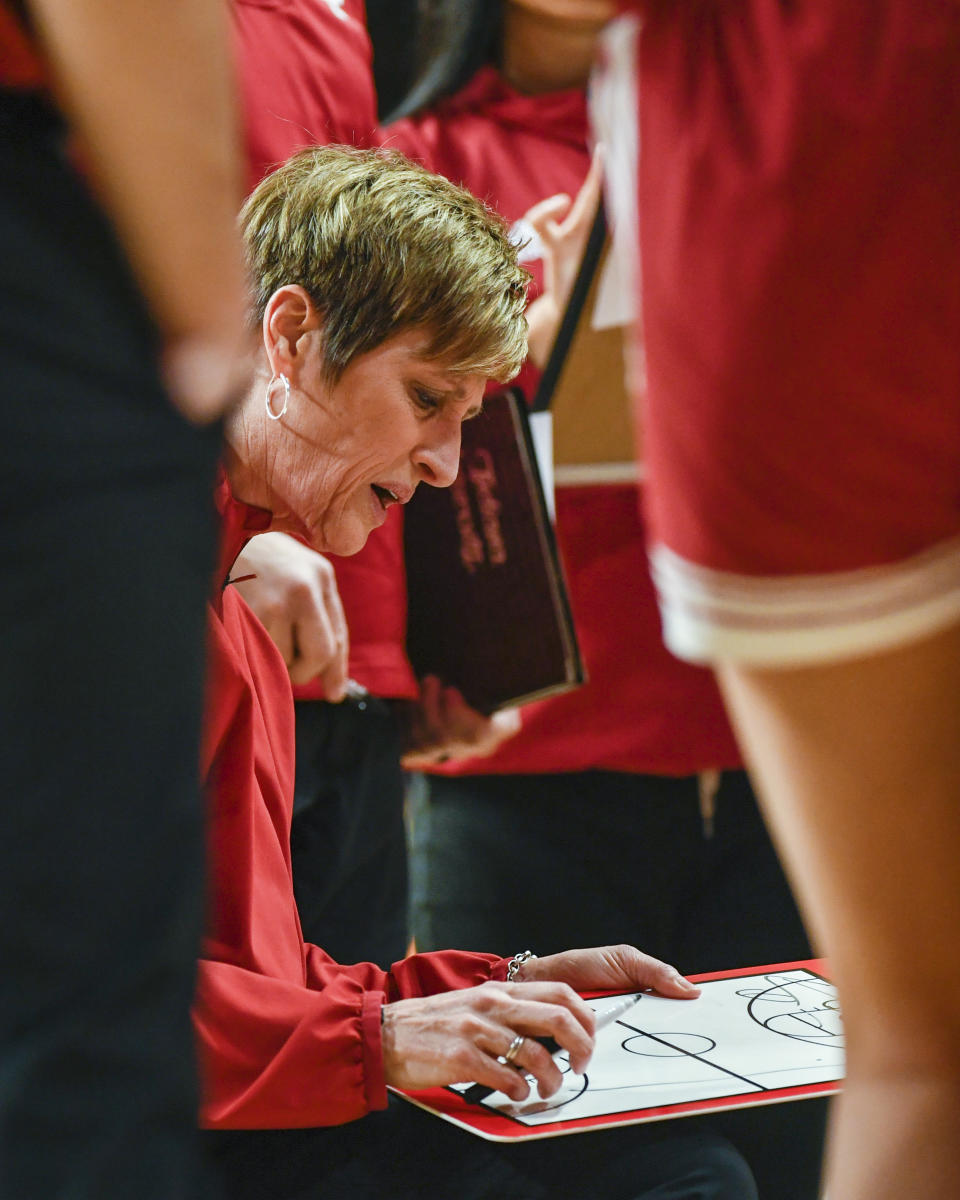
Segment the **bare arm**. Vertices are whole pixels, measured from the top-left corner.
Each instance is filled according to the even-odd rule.
[[[167,344],[168,381],[176,403],[191,420],[203,421],[215,418],[239,383],[245,288],[236,216],[241,196],[236,119],[224,4],[215,0],[30,0],[30,8],[53,73],[60,103],[80,139],[83,155],[104,207],[112,219]]]

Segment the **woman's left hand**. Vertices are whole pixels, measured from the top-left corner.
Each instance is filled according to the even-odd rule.
[[[436,676],[426,676],[421,682],[420,698],[410,706],[410,741],[401,761],[405,769],[412,771],[426,769],[449,761],[490,755],[506,740],[520,730],[520,717],[518,709],[505,709],[488,716],[473,709],[465,700],[457,688],[445,685]]]
[[[566,983],[577,992],[609,990],[652,990],[665,997],[691,999],[700,994],[700,989],[683,978],[675,968],[642,952],[630,945],[623,944],[596,948],[571,950],[543,957],[530,958],[524,962],[515,978],[521,982],[550,980]]]

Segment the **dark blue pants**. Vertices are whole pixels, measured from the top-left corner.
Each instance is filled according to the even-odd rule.
[[[189,1015],[202,916],[203,842],[197,766],[202,684],[204,603],[214,563],[210,498],[219,435],[190,428],[172,409],[157,378],[157,337],[107,224],[61,153],[61,136],[52,114],[0,96],[0,746],[0,1195],[18,1200],[167,1200],[212,1195],[198,1180],[195,1083]]]

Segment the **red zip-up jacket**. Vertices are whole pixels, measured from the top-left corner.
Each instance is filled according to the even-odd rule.
[[[295,761],[293,704],[285,663],[268,635],[234,588],[224,583],[230,565],[248,538],[269,525],[269,514],[235,501],[223,477],[216,494],[223,525],[220,572],[209,607],[209,681],[202,758],[209,808],[209,915],[194,1009],[202,1076],[201,1124],[209,1128],[291,1128],[344,1123],[387,1105],[380,1037],[380,1011],[383,1003],[505,978],[506,960],[493,955],[447,952],[417,955],[397,963],[387,972],[370,963],[346,966],[335,963],[323,950],[303,941],[292,885],[289,841]]]

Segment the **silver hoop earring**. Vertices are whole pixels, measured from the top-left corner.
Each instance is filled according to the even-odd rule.
[[[265,397],[265,406],[268,417],[273,420],[279,420],[286,413],[290,397],[291,386],[286,374],[272,375],[267,387]],[[273,412],[271,400],[273,388],[278,379],[283,384],[283,404],[280,412]]]

